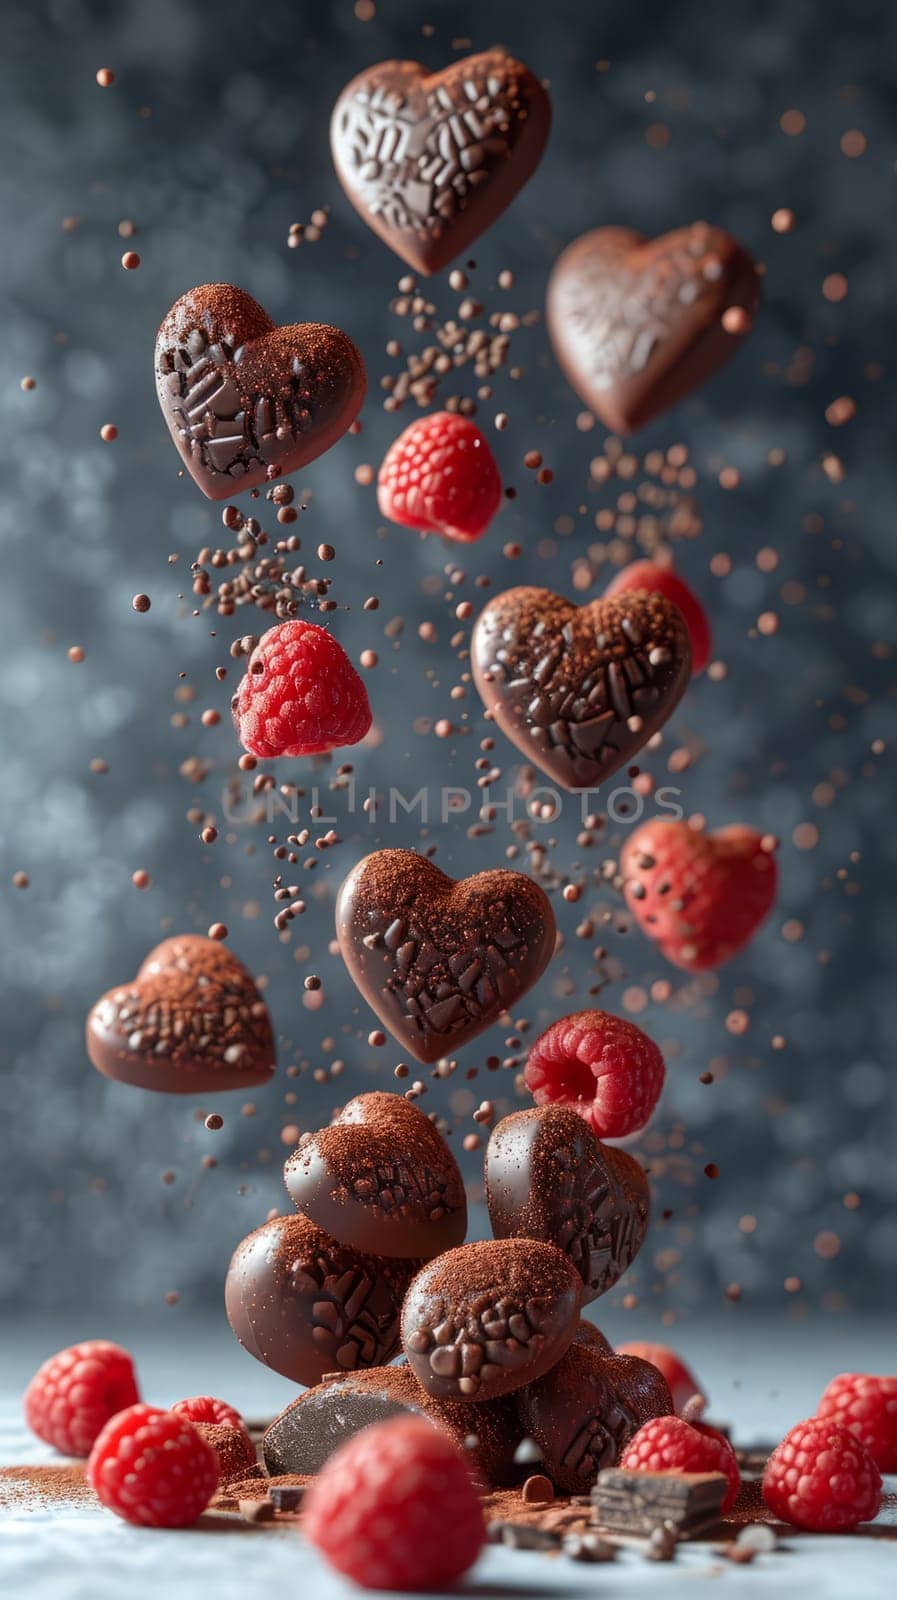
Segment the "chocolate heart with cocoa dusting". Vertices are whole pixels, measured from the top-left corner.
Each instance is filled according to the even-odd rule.
[[[329,1127],[304,1134],[283,1168],[286,1186],[297,1209],[346,1245],[383,1256],[426,1259],[463,1242],[466,1231],[466,1200],[463,1179],[447,1143],[428,1117],[402,1095],[374,1091],[354,1098],[343,1107]]]
[[[350,339],[334,326],[310,323],[277,327],[259,304],[241,289],[227,284],[206,284],[188,292],[174,304],[159,329],[155,351],[156,385],[160,405],[173,439],[195,482],[208,498],[219,501],[297,470],[330,449],[357,417],[365,395],[366,377],[362,357]]]
[[[602,1144],[575,1110],[558,1104],[515,1112],[497,1123],[488,1142],[485,1160],[487,1204],[495,1238],[526,1237],[552,1243],[566,1254],[584,1281],[583,1303],[593,1300],[615,1284],[638,1254],[648,1228],[649,1186],[642,1164],[624,1150]]]
[[[626,433],[641,427],[709,378],[736,350],[749,329],[759,298],[759,278],[755,264],[735,239],[722,229],[699,222],[651,240],[626,227],[604,227],[585,234],[568,246],[554,266],[547,293],[547,322],[557,360],[579,396],[613,432]]]
[[[471,660],[476,687],[502,732],[535,764],[565,789],[594,789],[630,760],[668,719],[689,684],[691,659],[688,633],[679,609],[658,592],[632,591],[597,599],[579,607],[547,589],[519,587],[492,598],[478,618],[471,641]]]
[[[268,1081],[275,1069],[274,1037],[268,1010],[250,973],[228,949],[217,941],[191,935],[169,937],[148,954],[133,981],[108,991],[96,1002],[87,1019],[86,1040],[89,1059],[104,1076],[142,1088],[170,1093],[196,1094],[204,1091],[254,1088]]]
[[[615,1466],[633,1435],[651,1418],[670,1414],[673,1409],[669,1389],[662,1375],[649,1363],[636,1357],[610,1355],[576,1342],[553,1369],[518,1393],[518,1415],[525,1435],[533,1439],[541,1450],[541,1469],[557,1488],[568,1493],[589,1492],[602,1468]]]
[[[538,165],[548,136],[551,116],[549,97],[529,69],[499,48],[465,58],[432,75],[417,62],[390,60],[367,69],[350,82],[339,97],[331,118],[331,146],[337,174],[349,200],[367,224],[407,263],[425,275],[439,270],[470,245],[501,214]]]
[[[347,967],[362,995],[401,1045],[423,1062],[433,1062],[480,1034],[538,980],[554,952],[556,931],[552,909],[542,889],[526,875],[502,869],[488,870],[456,882],[429,861],[409,850],[383,849],[359,862],[340,887],[336,910],[336,934]]]

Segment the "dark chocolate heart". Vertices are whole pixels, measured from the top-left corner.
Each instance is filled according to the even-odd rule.
[[[525,875],[503,869],[488,870],[456,882],[428,860],[409,850],[383,849],[363,858],[343,882],[336,903],[336,931],[344,961],[361,994],[401,1045],[423,1062],[434,1062],[481,1033],[537,981],[554,953],[556,930],[552,908],[540,886]]]
[[[168,938],[148,954],[133,981],[110,990],[98,1000],[88,1015],[86,1033],[87,1052],[93,1064],[105,1077],[146,1089],[185,1094],[256,1087],[268,1081],[275,1069],[274,1037],[268,1010],[250,973],[222,943],[190,934]]]
[[[547,293],[547,323],[557,359],[578,395],[612,431],[623,434],[641,427],[709,378],[736,351],[748,330],[759,298],[759,277],[753,261],[729,233],[700,221],[651,240],[628,228],[604,227],[585,234],[568,246],[554,266]]]
[[[463,1179],[450,1149],[435,1126],[418,1108],[398,1094],[375,1092],[356,1096],[340,1112],[328,1128],[305,1134],[284,1166],[285,1184],[297,1208],[344,1244],[385,1256],[426,1259],[463,1242],[466,1231],[466,1201]]]
[[[691,655],[688,633],[679,609],[658,592],[634,591],[596,599],[580,607],[547,589],[519,587],[494,596],[479,616],[472,636],[471,659],[476,688],[504,734],[554,781],[567,790],[596,788],[630,760],[668,719],[689,684]]]
[[[206,284],[188,292],[173,305],[158,331],[155,354],[157,395],[171,435],[192,477],[206,496],[217,501],[293,472],[320,456],[341,437],[359,414],[366,388],[365,364],[352,341],[334,326],[310,323],[277,327],[258,303],[242,290],[227,284]]]
[[[490,1137],[485,1158],[486,1193],[491,1225],[496,1238],[527,1237],[552,1243],[567,1255],[583,1280],[585,1304],[598,1297],[617,1282],[640,1250],[648,1226],[649,1186],[642,1164],[624,1150],[602,1144],[576,1111],[558,1104],[514,1112],[497,1123]]]
[[[541,1468],[557,1488],[569,1493],[588,1493],[602,1468],[615,1466],[636,1431],[653,1417],[668,1415],[673,1411],[669,1388],[660,1373],[651,1364],[636,1357],[609,1355],[576,1341],[552,1370],[520,1392],[517,1398],[519,1420],[525,1435],[532,1438],[541,1449]]]
[[[368,68],[348,84],[337,101],[331,120],[331,145],[337,174],[350,201],[365,221],[403,260],[425,275],[437,271],[470,245],[505,209],[538,165],[548,136],[551,116],[549,97],[531,71],[499,48],[459,60],[433,75],[417,62],[390,60]]]

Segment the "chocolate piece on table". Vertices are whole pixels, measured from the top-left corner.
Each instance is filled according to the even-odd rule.
[[[579,237],[559,256],[550,278],[546,305],[547,323],[556,358],[579,397],[613,432],[623,434],[640,428],[703,383],[735,353],[749,329],[758,302],[760,279],[753,261],[733,237],[721,229],[699,221],[652,240],[624,227],[603,227]]]
[[[225,1300],[228,1319],[238,1340],[258,1360],[297,1383],[317,1384],[325,1373],[381,1365],[398,1351],[401,1301],[417,1263],[399,1262],[367,1254],[338,1243],[305,1217],[295,1214],[275,1218],[260,1226],[237,1246],[226,1275]]]
[[[535,1381],[559,1360],[575,1335],[579,1317],[582,1282],[566,1257],[552,1245],[524,1238],[472,1243],[446,1253],[420,1270],[408,1289],[402,1312],[402,1343],[409,1363],[424,1388],[435,1397],[488,1401]]]
[[[554,915],[545,893],[529,876],[503,869],[488,870],[455,882],[430,861],[410,850],[382,849],[361,860],[343,882],[336,902],[336,932],[345,964],[361,994],[402,1047],[427,1064],[453,1052],[492,1024],[538,980],[554,952],[556,933]]]
[[[373,1092],[357,1096],[345,1105],[328,1128],[303,1135],[284,1167],[285,1184],[297,1208],[346,1245],[383,1256],[427,1259],[462,1242],[466,1233],[467,1208],[463,1179],[448,1145],[433,1123],[412,1103],[395,1093]]]
[[[472,243],[502,213],[539,164],[550,126],[551,110],[547,93],[527,67],[498,48],[455,61],[444,70],[430,74],[417,62],[388,60],[366,69],[348,84],[336,102],[331,121],[331,147],[338,178],[356,211],[396,254],[422,274],[437,272]]]
[[[307,1492],[303,1485],[280,1485],[272,1484],[268,1491],[268,1497],[273,1505],[276,1512],[283,1513],[293,1512],[299,1509]]]
[[[86,1047],[92,1064],[106,1077],[144,1089],[193,1095],[209,1091],[258,1088],[269,1080],[275,1069],[274,1035],[267,1007],[250,973],[224,944],[197,935],[180,935],[165,940],[148,954],[133,981],[109,990],[93,1005],[86,1024]]]
[[[583,1302],[591,1301],[611,1287],[627,1269],[643,1243],[648,1223],[649,1189],[645,1171],[635,1158],[619,1148],[603,1145],[576,1111],[564,1105],[548,1105],[516,1112],[498,1121],[491,1134],[485,1156],[486,1197],[494,1237],[528,1237],[553,1243],[567,1255],[584,1281]]]
[[[572,1494],[590,1490],[602,1468],[615,1466],[632,1436],[647,1420],[673,1412],[667,1383],[652,1365],[635,1357],[607,1356],[594,1347],[573,1343],[561,1361],[536,1382],[531,1383],[517,1396],[521,1429],[536,1441],[542,1452],[542,1469],[558,1488]]]
[[[254,299],[232,284],[206,284],[186,292],[172,307],[158,331],[155,354],[156,384],[160,405],[174,443],[198,487],[211,500],[221,500],[299,469],[329,449],[356,419],[365,395],[366,375],[361,355],[349,337],[333,326],[311,323],[277,327]]]
[[[602,1470],[592,1491],[593,1514],[598,1527],[609,1531],[648,1537],[659,1524],[670,1523],[679,1537],[695,1536],[716,1526],[722,1518],[722,1506],[728,1487],[726,1476],[718,1473],[638,1472],[615,1468]]]
[[[689,635],[679,609],[658,592],[632,591],[598,598],[581,607],[542,587],[517,587],[493,597],[480,614],[471,639],[471,663],[477,691],[503,734],[558,785],[569,790],[596,788],[636,755],[671,715],[688,686],[692,669]]]

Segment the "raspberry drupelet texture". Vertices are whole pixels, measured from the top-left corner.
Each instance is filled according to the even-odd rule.
[[[185,1398],[173,1404],[170,1409],[176,1414],[185,1416],[192,1422],[212,1425],[226,1424],[234,1428],[243,1428],[245,1424],[242,1415],[232,1406],[220,1399],[210,1396],[204,1395]]]
[[[248,668],[232,700],[233,721],[244,749],[259,758],[303,757],[358,743],[370,729],[372,716],[365,686],[341,645],[324,627],[298,619],[276,625],[262,636],[249,659]]]
[[[27,1387],[23,1402],[26,1423],[37,1436],[66,1455],[86,1458],[104,1426],[115,1414],[140,1400],[131,1356],[121,1346],[104,1340],[93,1340],[80,1343],[59,1352],[42,1365]]]
[[[688,631],[691,649],[691,669],[694,676],[705,670],[711,655],[711,633],[708,618],[700,601],[683,579],[671,568],[645,559],[630,564],[617,573],[605,592],[609,596],[640,589],[660,593],[677,606],[683,617]]]
[[[468,542],[482,537],[499,507],[502,492],[499,471],[486,438],[474,424],[459,414],[441,412],[415,421],[396,439],[383,460],[378,477],[378,504],[382,515],[392,522]]]
[[[663,1344],[643,1341],[632,1341],[618,1346],[617,1353],[639,1357],[655,1366],[665,1379],[669,1387],[676,1412],[681,1415],[687,1406],[688,1410],[687,1420],[692,1421],[703,1412],[706,1406],[706,1397],[692,1371],[677,1353]]]
[[[642,1128],[654,1110],[662,1089],[665,1073],[663,1058],[656,1044],[631,1021],[597,1010],[579,1012],[556,1021],[533,1043],[523,1075],[537,1105],[561,1103],[580,1113],[598,1137],[621,1137]]]
[[[739,1492],[741,1479],[734,1451],[723,1435],[716,1430],[705,1425],[693,1425],[676,1416],[665,1416],[652,1419],[641,1427],[631,1440],[621,1458],[620,1466],[626,1470],[651,1472],[721,1473],[728,1479],[728,1488],[722,1507],[724,1514],[733,1508]]]
[[[826,1388],[817,1409],[817,1416],[839,1422],[864,1444],[881,1472],[897,1473],[897,1376],[877,1376],[845,1372],[832,1379]]]
[[[763,1497],[768,1508],[782,1520],[806,1530],[820,1532],[844,1532],[874,1518],[880,1509],[882,1489],[881,1473],[863,1443],[841,1424],[830,1419],[810,1418],[792,1428],[769,1458],[763,1477]]]
[[[197,1427],[183,1416],[139,1403],[124,1410],[109,1421],[96,1440],[87,1465],[87,1478],[103,1505],[128,1522],[155,1527],[185,1527],[194,1524],[205,1509],[219,1484],[219,1465],[215,1450],[201,1435]]]

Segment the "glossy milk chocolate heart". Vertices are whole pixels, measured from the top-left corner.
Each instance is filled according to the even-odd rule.
[[[733,237],[720,228],[698,222],[651,240],[628,228],[606,227],[587,233],[568,246],[555,264],[547,291],[547,322],[557,360],[580,398],[617,434],[633,431],[672,406],[707,379],[734,354],[749,329],[759,298],[759,276],[752,260]]]
[[[635,1357],[608,1355],[576,1341],[552,1370],[518,1394],[518,1414],[525,1434],[536,1442],[541,1451],[541,1469],[558,1489],[568,1493],[588,1493],[602,1468],[615,1466],[635,1432],[653,1417],[668,1415],[673,1410],[669,1389],[661,1374],[647,1362]]]
[[[97,1001],[87,1019],[86,1037],[88,1056],[105,1077],[146,1089],[187,1094],[259,1086],[269,1080],[275,1069],[274,1037],[268,1010],[250,973],[225,945],[201,936],[185,935],[168,938],[148,954],[133,981],[110,990]]]
[[[336,903],[336,932],[345,963],[362,995],[400,1044],[423,1062],[434,1062],[479,1035],[538,980],[554,952],[556,931],[551,905],[540,887],[529,876],[503,869],[488,870],[456,882],[428,860],[409,850],[383,849],[361,860],[343,882]]]
[[[679,609],[659,593],[636,591],[596,599],[580,607],[546,589],[519,587],[494,596],[479,616],[471,640],[471,660],[476,688],[504,734],[549,777],[566,789],[595,789],[635,755],[670,716],[689,684],[691,655],[687,630]]]
[[[360,411],[366,388],[365,368],[359,351],[345,334],[330,325],[309,323],[277,327],[254,298],[230,284],[206,284],[188,292],[173,305],[158,331],[155,353],[157,394],[169,431],[192,477],[206,496],[217,501],[293,472],[320,456],[343,435]]]
[[[417,62],[388,60],[365,70],[343,89],[331,119],[331,145],[337,173],[347,196],[364,221],[408,264],[425,275],[436,272],[469,246],[499,216],[536,169],[547,139],[551,117],[549,97],[529,69],[499,48],[459,60],[433,75]]]

